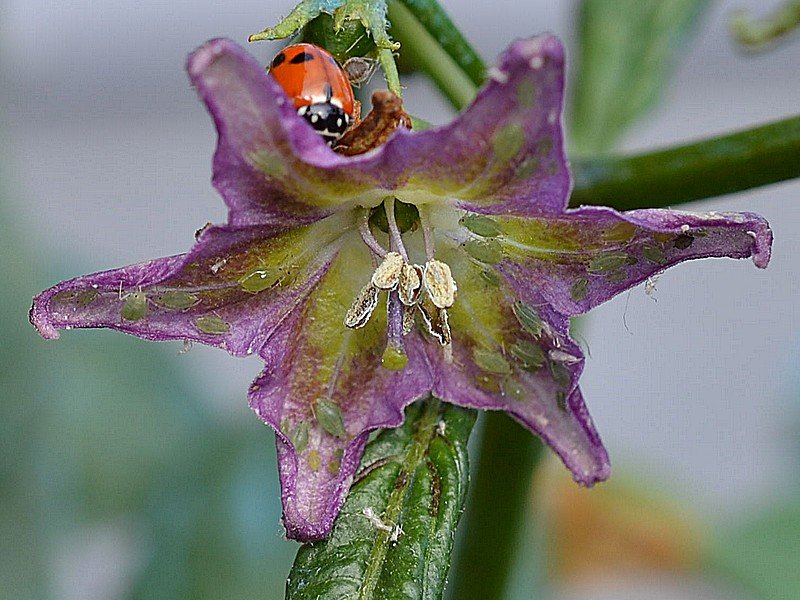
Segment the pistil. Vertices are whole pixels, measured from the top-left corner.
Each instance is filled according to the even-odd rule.
[[[406,263],[409,263],[409,257],[402,240],[402,235],[396,221],[395,212],[395,201],[394,197],[388,197],[384,202],[385,209],[389,231],[391,246],[392,244],[393,249],[400,253]]]

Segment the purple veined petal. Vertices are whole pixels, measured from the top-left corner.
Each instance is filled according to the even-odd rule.
[[[315,286],[327,270],[352,225],[351,215],[343,214],[306,226],[293,229],[261,227],[234,228],[226,226],[211,226],[203,230],[191,253],[84,276],[61,283],[35,297],[30,320],[44,338],[58,338],[58,329],[107,327],[150,340],[190,340],[222,348],[235,355],[247,355],[258,351],[275,328]]]
[[[752,258],[757,267],[766,268],[770,257],[772,234],[767,222],[760,216],[749,213],[698,213],[653,209],[621,213],[603,207],[582,207],[560,215],[531,219],[502,219],[503,236],[496,239],[502,248],[505,259],[496,266],[523,298],[542,297],[557,310],[566,315],[580,314],[674,265],[687,260],[712,257]]]
[[[369,278],[371,263],[362,246],[355,245],[343,249],[312,294],[275,332],[260,352],[266,367],[250,389],[250,405],[260,418],[275,429],[284,514],[283,519],[288,537],[302,541],[319,540],[328,535],[343,503],[362,454],[368,433],[376,428],[395,427],[403,422],[403,408],[430,392],[431,386],[430,370],[418,334],[414,331],[401,342],[407,358],[403,363],[385,361],[387,317],[385,293],[371,318],[364,327],[356,330],[344,328],[343,321],[348,305]]]
[[[397,131],[385,145],[363,155],[348,158],[334,153],[295,111],[283,92],[258,63],[238,45],[226,40],[211,40],[189,57],[188,73],[215,120],[220,136],[214,163],[214,182],[230,208],[230,223],[299,222],[345,207],[378,205],[388,193],[410,203],[455,202],[478,212],[526,215],[563,210],[571,183],[564,153],[561,114],[563,95],[563,47],[554,36],[542,36],[514,43],[501,58],[489,82],[469,108],[448,125],[421,132]]]
[[[441,251],[442,259],[450,263],[459,286],[459,297],[448,313],[453,342],[450,354],[430,340],[425,348],[434,373],[434,394],[450,403],[473,408],[505,411],[545,441],[571,471],[576,481],[589,486],[610,476],[608,456],[583,401],[577,382],[584,365],[583,353],[569,336],[567,318],[542,301],[535,304],[522,304],[501,278],[492,275],[477,263],[453,259],[461,251],[452,246]]]
[[[402,145],[405,139],[399,135],[385,146],[384,152],[393,156],[390,164],[403,165],[406,179],[396,196],[407,202],[431,202],[426,197],[432,194],[453,200],[463,209],[488,214],[511,214],[523,216],[562,211],[566,206],[572,182],[564,149],[562,118],[564,86],[564,50],[560,40],[548,34],[512,43],[489,73],[489,80],[469,107],[448,125],[420,133],[412,141],[419,158],[411,164]]]

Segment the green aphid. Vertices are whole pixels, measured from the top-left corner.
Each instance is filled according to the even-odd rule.
[[[198,297],[191,293],[179,290],[169,290],[162,293],[154,299],[157,304],[168,309],[181,310],[189,308],[198,303]]]
[[[330,474],[335,476],[339,474],[340,468],[340,461],[335,459],[328,462],[327,469]]]
[[[273,287],[280,279],[280,275],[273,270],[259,269],[248,274],[239,280],[239,285],[246,291],[256,293]]]
[[[660,265],[666,263],[666,258],[663,251],[659,246],[651,245],[646,245],[642,247],[642,255],[649,261],[655,264]]]
[[[309,427],[307,422],[301,422],[295,427],[290,436],[289,436],[295,449],[298,454],[303,452],[308,445],[309,439]]]
[[[476,386],[480,389],[489,393],[501,393],[502,389],[501,384],[497,376],[483,373],[476,376],[475,380]]]
[[[596,273],[601,273],[615,271],[629,264],[630,264],[631,256],[625,253],[605,253],[594,257],[590,261],[587,268],[589,272]]]
[[[321,456],[317,450],[312,450],[308,452],[307,461],[309,468],[313,473],[319,470],[321,466]]]
[[[95,289],[88,289],[78,293],[75,297],[75,301],[78,306],[82,307],[86,307],[97,299],[100,293]]]
[[[540,169],[540,162],[538,158],[534,157],[528,157],[520,163],[515,172],[514,177],[520,179],[526,179],[530,177]]]
[[[224,334],[230,332],[230,325],[219,317],[215,315],[206,315],[197,318],[195,322],[197,328],[202,332],[207,334],[218,335]]]
[[[549,136],[544,136],[541,140],[538,145],[536,150],[536,154],[541,157],[549,156],[552,151],[554,146],[553,138]]]
[[[550,361],[550,370],[552,378],[559,387],[566,388],[571,384],[571,376],[569,371],[565,365],[556,361]]]
[[[560,391],[556,393],[556,400],[558,408],[565,413],[567,411],[567,407],[566,396],[565,392]]]
[[[336,437],[343,438],[347,438],[347,433],[344,425],[342,412],[339,406],[334,402],[328,399],[320,398],[314,403],[313,408],[314,416],[322,428],[328,433]]]
[[[687,249],[691,247],[693,243],[695,238],[689,234],[680,234],[673,239],[673,244],[676,249],[683,250]]]
[[[493,149],[496,157],[499,162],[507,162],[516,156],[523,147],[525,140],[525,133],[522,127],[515,123],[509,123],[499,129],[493,138]]]
[[[628,222],[619,222],[603,233],[601,237],[605,241],[623,243],[630,241],[634,236],[636,232],[636,226]]]
[[[464,250],[474,259],[485,264],[496,264],[503,260],[504,256],[502,247],[499,242],[493,239],[485,239],[481,240],[473,239],[469,239],[463,245]]]
[[[474,234],[483,237],[493,238],[501,235],[503,231],[499,223],[495,220],[487,216],[475,214],[470,214],[463,216],[460,220],[460,224]]]
[[[505,379],[502,385],[502,389],[503,395],[515,401],[520,401],[524,400],[526,396],[524,388],[516,381],[509,377]]]
[[[147,297],[144,292],[138,291],[127,294],[124,298],[124,303],[120,313],[122,318],[129,321],[136,321],[140,320],[146,316],[148,311]]]
[[[520,362],[523,369],[531,371],[535,371],[543,367],[547,360],[544,350],[538,345],[526,340],[519,340],[510,347],[510,354]]]
[[[584,278],[579,278],[573,285],[570,292],[572,298],[575,302],[579,302],[583,300],[587,296],[589,285],[588,279]]]
[[[476,348],[473,353],[473,357],[475,362],[478,367],[487,372],[506,375],[512,373],[511,367],[507,360],[499,353],[495,351]]]
[[[534,308],[520,301],[516,301],[513,305],[512,309],[517,319],[524,329],[534,336],[537,337],[541,335],[544,329],[544,324]]]
[[[499,286],[501,280],[499,275],[495,272],[491,270],[482,270],[480,273],[480,277],[488,284],[494,287]]]
[[[607,283],[612,284],[617,284],[627,280],[628,276],[624,270],[621,270],[614,272],[607,275],[606,278]]]

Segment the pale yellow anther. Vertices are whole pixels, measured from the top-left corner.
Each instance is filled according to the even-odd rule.
[[[374,272],[372,278],[372,285],[379,289],[386,290],[394,289],[398,285],[405,262],[400,254],[396,252],[389,252]]]
[[[448,265],[440,261],[434,259],[428,261],[425,266],[423,279],[426,291],[431,300],[436,307],[441,309],[448,308],[454,304],[457,288],[456,283],[452,276],[451,271]]]
[[[377,304],[379,291],[373,284],[369,284],[361,289],[345,316],[344,323],[348,328],[356,329],[362,327],[367,323]]]
[[[410,306],[416,303],[419,298],[421,287],[421,279],[422,269],[417,265],[406,264],[403,265],[400,275],[398,289],[399,298],[404,305]]]

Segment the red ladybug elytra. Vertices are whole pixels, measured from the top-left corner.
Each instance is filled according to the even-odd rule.
[[[350,125],[354,117],[355,101],[352,87],[345,72],[333,56],[322,48],[312,44],[303,43],[288,46],[276,55],[270,65],[269,72],[293,102],[298,114],[306,119],[316,131],[331,145],[341,137]]]

